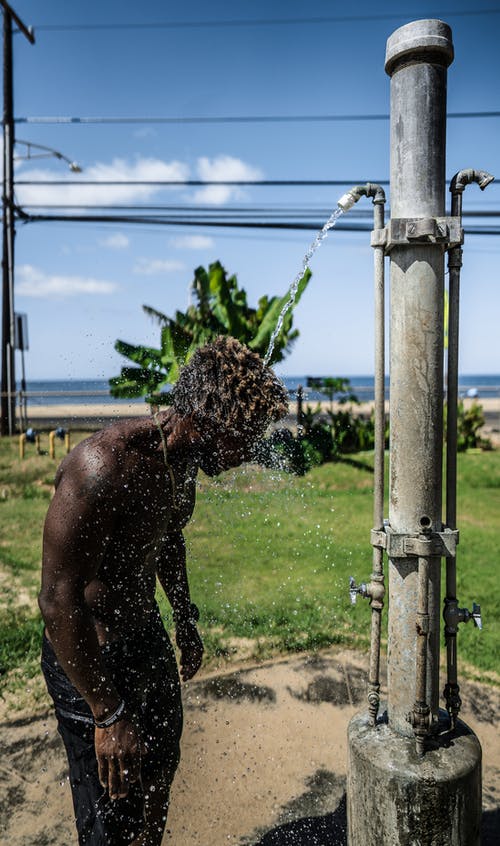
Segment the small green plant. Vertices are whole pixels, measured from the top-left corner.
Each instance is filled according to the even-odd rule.
[[[469,408],[465,408],[465,403],[461,400],[457,406],[457,452],[463,452],[469,449],[479,449],[488,450],[492,448],[491,442],[487,439],[480,436],[479,431],[484,426],[485,422],[483,407],[475,401],[471,404]],[[444,433],[446,438],[448,413],[447,412],[447,403],[444,404]]]
[[[489,441],[480,437],[479,432],[485,422],[483,407],[474,401],[467,410],[461,400],[458,405],[457,430],[458,439],[457,444],[458,451],[462,451],[473,448],[490,448],[491,445]]]
[[[289,433],[286,438],[283,433],[275,434],[267,444],[267,451],[263,452],[265,466],[274,466],[301,475],[314,467],[330,461],[338,460],[342,455],[374,449],[374,421],[372,416],[368,417],[354,412],[352,405],[359,403],[348,379],[341,377],[307,377],[307,386],[325,395],[329,402],[329,408],[323,410],[319,402],[315,407],[308,405],[300,410],[296,437]],[[339,409],[334,407],[334,401],[344,406]]]

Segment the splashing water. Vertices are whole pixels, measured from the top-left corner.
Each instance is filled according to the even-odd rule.
[[[342,207],[338,206],[326,222],[307,251],[302,262],[302,269],[294,279],[290,286],[288,297],[280,313],[274,330],[271,336],[267,352],[264,359],[264,363],[268,365],[273,353],[275,344],[282,328],[284,319],[288,311],[294,304],[299,284],[308,269],[311,259],[327,235],[329,230],[333,228],[343,212]]]

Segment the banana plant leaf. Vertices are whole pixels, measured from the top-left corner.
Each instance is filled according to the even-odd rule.
[[[278,320],[279,316],[289,299],[289,291],[283,297],[279,298],[276,297],[268,301],[267,309],[261,322],[257,333],[252,340],[249,341],[248,346],[257,351],[262,350],[269,342]],[[284,318],[282,330],[277,338],[276,345],[278,348],[283,347],[283,339],[291,324],[293,310],[299,301],[312,275],[310,269],[307,269],[300,280],[297,288],[297,292],[294,300]]]
[[[156,391],[165,381],[165,374],[160,372],[151,371],[145,370],[139,367],[122,367],[119,377],[112,377],[109,381],[110,391],[111,395],[117,398],[130,398],[146,396]]]
[[[161,358],[161,351],[155,348],[138,345],[133,345],[124,341],[118,340],[115,343],[115,349],[118,353],[145,368],[149,368],[153,366],[157,367],[161,367],[162,363]]]

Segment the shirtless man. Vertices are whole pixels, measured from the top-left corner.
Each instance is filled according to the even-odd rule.
[[[182,718],[179,678],[174,654],[155,601],[156,576],[172,606],[183,681],[192,678],[201,665],[203,648],[197,629],[198,611],[190,598],[182,530],[193,514],[197,468],[212,476],[250,459],[253,445],[263,434],[270,421],[280,419],[287,411],[287,394],[281,383],[257,356],[233,338],[220,338],[196,352],[175,385],[172,405],[154,417],[120,421],[80,443],[63,461],[56,474],[56,490],[45,521],[40,607],[46,625],[41,665],[55,706],[59,731],[66,746],[80,846],[160,846],[165,825],[171,784],[178,763]]]

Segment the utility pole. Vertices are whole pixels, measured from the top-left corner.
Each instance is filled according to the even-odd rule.
[[[2,346],[0,435],[14,434],[15,424],[15,326],[14,303],[14,243],[15,231],[14,208],[14,176],[13,172],[14,144],[13,71],[13,52],[12,45],[13,22],[32,45],[36,42],[31,28],[27,28],[7,2],[0,0],[4,15],[3,38],[3,119],[4,165],[3,173],[2,218]]]

